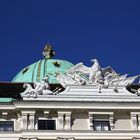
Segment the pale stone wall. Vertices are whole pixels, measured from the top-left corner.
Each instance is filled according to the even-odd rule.
[[[129,113],[115,113],[114,116],[114,129],[117,130],[131,130],[131,121]]]
[[[87,114],[73,114],[72,117],[72,130],[88,130],[88,118]]]
[[[71,130],[93,130],[92,128],[90,129],[90,124],[89,119],[88,112],[85,112],[81,110],[82,111],[75,112],[71,114]],[[128,112],[116,112],[118,111],[114,112],[113,118],[114,124],[114,128],[111,130],[132,130],[130,113]],[[22,119],[20,115],[18,117],[15,112],[11,112],[4,116],[0,115],[0,121],[4,121],[9,120],[14,121],[14,130],[16,131],[20,131],[22,128]],[[35,115],[35,129],[39,128],[37,126],[38,119],[54,119],[56,122],[56,128],[58,131],[59,126],[58,125],[58,117],[57,112],[50,112],[50,113],[45,115],[43,112],[44,111],[37,111]],[[105,120],[109,121],[109,115],[103,114],[93,114],[93,120]],[[63,125],[65,126],[65,121],[64,119]],[[29,123],[27,124],[29,125]],[[29,128],[31,127],[27,127]]]
[[[88,130],[88,118],[87,114],[73,114],[72,119],[72,130]]]

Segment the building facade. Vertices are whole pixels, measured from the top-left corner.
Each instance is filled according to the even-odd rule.
[[[47,46],[44,50],[43,54],[45,58],[21,70],[15,77],[11,83],[4,82],[0,82],[0,140],[131,140],[140,139],[140,100],[139,93],[140,95],[139,85],[132,85],[133,81],[138,77],[136,76],[127,78],[127,75],[118,75],[111,67],[101,68],[97,60],[96,59],[92,60],[93,64],[91,67],[86,67],[82,62],[75,65],[65,60],[54,59],[50,58],[55,54],[51,47]]]

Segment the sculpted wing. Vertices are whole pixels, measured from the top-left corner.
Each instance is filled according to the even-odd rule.
[[[68,73],[79,72],[86,73],[84,74],[89,73],[90,73],[90,68],[86,66],[81,62],[82,63],[79,63],[75,65],[66,72]]]
[[[102,68],[103,75],[105,76],[109,74],[113,74],[114,76],[117,75],[115,76],[119,75],[114,71],[112,67],[108,66],[109,67]]]
[[[64,74],[61,74],[57,75],[56,79],[60,82],[63,87],[65,87],[67,85],[72,85],[76,83],[76,81],[72,78]]]

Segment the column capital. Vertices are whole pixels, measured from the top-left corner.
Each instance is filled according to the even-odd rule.
[[[57,137],[57,140],[74,140],[74,138],[73,137],[67,138],[61,137]]]

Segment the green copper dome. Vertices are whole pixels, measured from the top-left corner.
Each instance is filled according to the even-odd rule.
[[[15,77],[12,81],[13,82],[37,82],[43,80],[41,79],[47,75],[49,76],[49,83],[54,84],[55,84],[59,83],[56,78],[56,74],[59,73],[64,73],[73,66],[73,64],[69,62],[64,60],[52,59],[42,59],[44,60],[39,60],[39,61],[28,66],[21,70]]]

